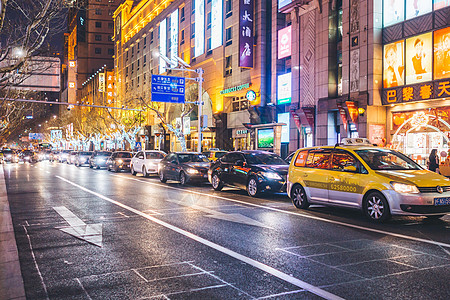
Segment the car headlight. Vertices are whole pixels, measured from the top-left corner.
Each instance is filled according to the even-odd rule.
[[[192,168],[188,168],[187,171],[187,173],[192,174],[198,174],[198,170]]]
[[[120,159],[116,161],[116,163],[121,164],[124,162],[122,161],[124,160]]]
[[[274,172],[261,172],[261,173],[265,178],[275,180],[282,180],[282,177],[278,174]]]
[[[392,182],[391,185],[394,190],[395,191],[399,193],[418,193],[420,192],[417,187],[418,186],[407,184],[395,182]]]

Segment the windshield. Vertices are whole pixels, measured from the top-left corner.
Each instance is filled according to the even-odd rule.
[[[116,159],[117,158],[130,158],[132,157],[131,154],[132,153],[126,152],[121,152],[117,153]]]
[[[11,154],[14,152],[11,150],[3,150],[2,152],[5,154]]]
[[[247,153],[245,154],[244,154],[247,161],[248,162],[246,163],[260,165],[258,164],[273,165],[287,165],[287,164],[282,158],[275,154],[269,153]]]
[[[80,155],[92,155],[92,152],[80,152]]]
[[[198,162],[209,162],[205,155],[201,154],[178,154],[179,163]]]
[[[216,158],[220,158],[229,152],[216,152],[215,155]]]
[[[96,154],[99,156],[110,156],[111,154],[111,152],[100,152]]]
[[[161,153],[157,152],[146,152],[146,155],[147,159],[163,159],[164,157],[165,156]]]
[[[368,164],[371,169],[376,170],[418,170],[422,169],[419,165],[409,158],[399,152],[391,150],[385,149],[369,149],[367,150],[355,150],[356,153]]]

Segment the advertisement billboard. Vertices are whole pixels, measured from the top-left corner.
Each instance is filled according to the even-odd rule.
[[[291,101],[291,93],[292,83],[291,85],[292,78],[291,73],[285,73],[287,74],[280,75],[278,76],[277,89],[277,100],[278,104],[283,104],[290,103]]]
[[[384,65],[383,74],[383,88],[389,88],[403,85],[404,83],[404,48],[404,41],[399,41],[384,46],[384,52],[383,67]]]
[[[171,41],[170,45],[171,61],[177,62],[176,56],[177,57],[178,55],[178,36],[179,32],[178,23],[178,10],[175,10],[170,16],[170,37]]]
[[[287,125],[282,126],[281,131],[281,143],[289,143],[290,139],[289,131],[290,127],[290,113],[288,112],[286,113],[279,113],[277,117],[278,123],[284,123]]]
[[[273,148],[274,142],[274,129],[272,128],[270,129],[259,129],[258,132],[257,137],[258,143],[257,141],[258,147],[259,148]]]
[[[384,27],[385,27],[396,24],[400,22],[404,21],[404,7],[405,3],[404,0],[392,0],[386,1],[387,0],[383,1],[383,23]]]
[[[240,30],[239,35],[239,67],[246,68],[253,68],[253,54],[254,36],[253,27],[254,13],[253,4],[254,0],[240,0],[239,7],[239,26]]]
[[[205,50],[204,43],[205,38],[204,34],[205,26],[205,19],[204,15],[205,11],[205,0],[195,0],[195,28],[194,30],[195,34],[194,55],[195,57],[199,56],[203,54]]]
[[[99,73],[98,80],[99,80],[98,85],[98,91],[101,92],[105,92],[105,73],[101,72],[103,73]]]
[[[160,33],[160,38],[159,53],[165,55],[167,54],[167,20],[165,19],[163,20],[162,20],[159,27]],[[160,56],[159,61],[159,73],[161,73],[165,72],[166,63]]]
[[[291,56],[291,30],[292,26],[288,26],[288,27],[282,29],[278,31],[278,59],[281,59],[286,57]]]
[[[411,84],[423,82],[432,80],[432,33],[428,33],[410,38],[406,40],[406,84]]]
[[[221,0],[212,0],[211,9],[211,49],[214,49],[222,45],[223,39],[223,1]]]
[[[442,79],[450,77],[450,27],[448,27],[443,29],[435,31],[434,34],[434,79]]]
[[[434,10],[440,9],[446,7],[446,6],[450,6],[450,0],[434,0]]]
[[[406,19],[411,19],[416,17],[422,15],[429,13],[432,11],[432,1],[430,0],[406,0]]]

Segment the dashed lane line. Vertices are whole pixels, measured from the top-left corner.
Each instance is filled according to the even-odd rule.
[[[121,175],[111,175],[122,178],[136,181],[148,184],[191,193],[197,195],[206,196],[214,198],[233,202],[243,204],[250,206],[256,207],[287,214],[299,216],[320,221],[334,224],[356,229],[375,233],[385,235],[387,235],[403,239],[411,240],[425,243],[439,246],[441,247],[450,248],[450,244],[406,235],[396,233],[372,228],[365,227],[333,220],[323,218],[280,209],[274,207],[261,205],[253,203],[238,200],[221,196],[199,192],[188,189],[183,189],[163,184],[128,177]]]
[[[224,247],[198,236],[192,233],[170,224],[163,221],[131,207],[114,200],[77,184],[60,176],[55,176],[58,178],[82,190],[125,209],[149,220],[198,242],[227,255],[272,275],[298,287],[299,287],[312,293],[326,299],[344,299],[340,297],[303,281],[274,268]]]

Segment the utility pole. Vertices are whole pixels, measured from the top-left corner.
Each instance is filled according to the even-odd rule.
[[[203,70],[204,69],[200,68],[196,71],[198,75],[197,81],[198,79],[198,152],[201,153],[202,151],[202,108],[203,104],[202,99],[202,86],[203,76],[202,78],[203,72]]]

